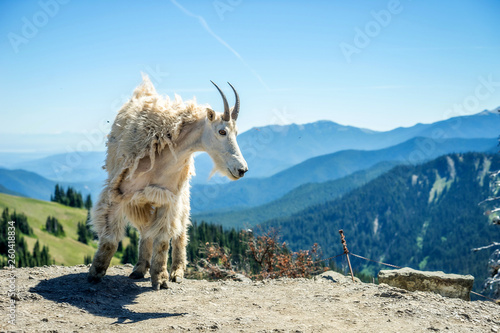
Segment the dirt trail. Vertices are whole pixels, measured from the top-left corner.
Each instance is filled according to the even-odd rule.
[[[170,289],[157,291],[151,289],[149,276],[142,280],[132,280],[126,277],[132,272],[132,265],[110,267],[107,275],[100,284],[93,285],[86,282],[87,266],[82,265],[71,267],[57,266],[17,269],[17,322],[15,327],[7,323],[10,300],[7,296],[9,270],[0,270],[1,285],[0,312],[2,316],[0,327],[2,331],[18,330],[30,332],[40,331],[63,332],[83,331],[88,332],[180,332],[184,331],[199,332],[209,331],[232,332],[500,332],[500,307],[494,303],[478,301],[472,302],[446,298],[431,293],[409,292],[384,285],[353,283],[339,274],[311,279],[285,279],[256,282],[185,280],[180,284],[170,283]]]

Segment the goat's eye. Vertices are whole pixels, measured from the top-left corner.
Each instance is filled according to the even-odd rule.
[[[218,133],[223,136],[225,136],[227,134],[225,130],[219,130],[219,132]]]

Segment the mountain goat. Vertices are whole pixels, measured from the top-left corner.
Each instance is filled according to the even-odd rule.
[[[172,245],[172,263],[170,281],[178,282],[182,280],[186,266],[187,229],[190,223],[190,188],[189,181],[194,172],[193,154],[198,151],[206,151],[214,161],[214,171],[219,171],[233,181],[243,177],[248,168],[236,141],[237,131],[236,122],[240,108],[239,95],[230,83],[235,96],[235,105],[230,109],[225,95],[217,85],[213,83],[221,95],[224,105],[224,113],[215,112],[207,105],[198,105],[195,100],[184,102],[176,94],[174,100],[159,95],[148,77],[144,75],[142,84],[136,88],[130,100],[119,110],[108,138],[105,168],[108,173],[108,179],[92,212],[92,223],[99,237],[99,245],[88,275],[89,282],[99,282],[104,275],[122,237],[128,221],[138,229],[140,236],[138,261],[130,275],[133,279],[143,278],[149,268],[153,289],[167,288],[169,278],[167,263],[170,240]]]

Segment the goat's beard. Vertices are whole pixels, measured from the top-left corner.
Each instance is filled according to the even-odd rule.
[[[236,177],[226,168],[220,168],[216,165],[215,164],[209,175],[208,180],[210,180],[217,172],[223,176],[225,176],[231,180],[236,180],[240,179]]]
[[[214,166],[209,175],[207,180],[209,181],[215,174],[216,173],[219,171],[217,167],[215,166]]]

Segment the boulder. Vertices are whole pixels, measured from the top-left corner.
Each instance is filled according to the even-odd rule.
[[[346,276],[340,273],[331,270],[327,271],[326,271],[321,274],[318,275],[313,278],[317,281],[330,281],[336,283],[352,283],[352,277],[350,276]],[[360,283],[361,281],[359,278],[355,277],[354,279],[355,281]]]
[[[446,297],[457,298],[465,300],[470,300],[470,294],[474,280],[474,276],[468,275],[446,274],[440,271],[435,272],[425,271],[420,271],[409,268],[404,268],[395,270],[381,270],[378,275],[379,283],[384,283],[391,286],[411,291],[428,291],[436,293]]]

